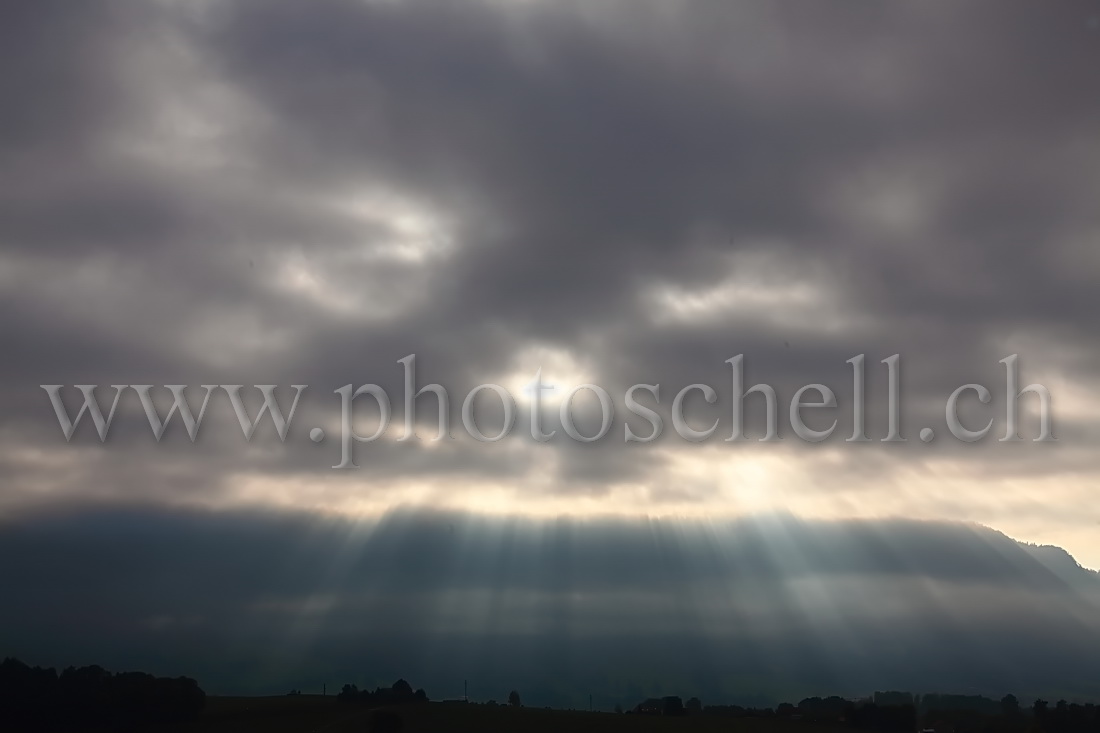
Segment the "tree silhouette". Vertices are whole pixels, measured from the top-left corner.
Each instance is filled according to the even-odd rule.
[[[100,667],[67,668],[59,675],[52,669],[32,668],[16,659],[5,659],[0,666],[0,730],[38,730],[99,728],[113,730],[138,730],[153,724],[190,720],[198,716],[205,703],[205,694],[194,680],[187,678],[159,678],[142,672],[112,673]]]
[[[677,716],[684,715],[685,711],[682,699],[678,696],[667,696],[662,699],[663,707],[663,714],[667,716]]]
[[[521,707],[521,699],[519,694],[516,690],[512,690],[509,694],[508,699],[508,704],[513,707]]]

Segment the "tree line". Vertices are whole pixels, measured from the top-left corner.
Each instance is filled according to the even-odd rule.
[[[909,733],[919,727],[939,732],[966,733],[1100,733],[1100,707],[1093,704],[1068,703],[1064,699],[1053,706],[1039,698],[1030,709],[1023,708],[1016,697],[1010,694],[999,700],[976,695],[938,694],[915,695],[910,692],[876,692],[868,698],[853,700],[837,696],[805,698],[797,704],[783,703],[774,708],[756,708],[733,705],[704,705],[695,697],[684,704],[679,696],[646,699],[627,712],[631,714],[676,716],[699,715],[746,718],[783,718],[821,724],[846,726],[852,729],[880,733]]]
[[[43,731],[100,728],[120,731],[141,729],[151,724],[190,720],[197,717],[205,705],[205,693],[194,679],[184,677],[166,678],[140,672],[112,673],[100,666],[68,667],[59,674],[52,668],[32,667],[17,659],[7,658],[0,664],[0,730]]]
[[[337,699],[342,702],[356,702],[377,705],[427,702],[428,698],[424,688],[419,688],[414,691],[411,685],[403,679],[399,679],[388,688],[378,687],[373,691],[367,690],[359,690],[355,684],[345,684],[342,689],[337,695]]]

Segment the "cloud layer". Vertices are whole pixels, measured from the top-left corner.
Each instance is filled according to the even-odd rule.
[[[489,699],[519,683],[533,704],[572,704],[593,690],[607,706],[664,690],[722,700],[775,700],[829,692],[854,695],[885,686],[925,691],[978,689],[987,693],[1095,695],[1097,619],[1100,578],[1053,548],[1026,547],[998,533],[972,525],[922,522],[807,522],[787,516],[720,522],[680,521],[490,519],[471,514],[399,512],[368,522],[279,514],[83,510],[0,527],[0,567],[9,594],[0,616],[14,652],[55,665],[84,660],[195,674],[214,692],[265,692],[409,676],[439,696],[456,695],[462,678],[474,679],[472,693]]]
[[[1004,537],[936,525],[820,525],[816,519],[890,518],[979,521],[1021,539],[1064,546],[1091,568],[1099,566],[1095,408],[1100,405],[1095,191],[1100,184],[1100,8],[1095,2],[924,4],[850,8],[795,2],[441,2],[235,0],[228,2],[37,1],[2,13],[0,227],[0,509],[5,577],[22,589],[4,622],[42,643],[147,652],[160,638],[183,655],[189,634],[219,618],[226,648],[247,669],[259,642],[296,624],[306,642],[334,650],[363,635],[351,620],[364,608],[390,636],[434,634],[478,650],[485,618],[500,619],[506,634],[626,627],[639,640],[662,628],[670,657],[686,661],[708,638],[755,659],[715,613],[779,621],[783,638],[830,641],[787,659],[823,679],[862,597],[882,624],[944,640],[986,617],[978,588],[1006,596],[1008,635],[1030,613],[1051,623],[1013,670],[1049,671],[1047,649],[1072,650],[1084,602]],[[205,384],[309,384],[285,443],[268,422],[246,443],[222,394],[193,444],[176,417],[159,444],[151,438],[137,396],[127,394],[105,445],[86,422],[67,444],[41,384],[114,384],[188,384],[196,408]],[[338,387],[370,381],[390,391],[396,424],[383,440],[355,449],[360,470],[337,472]],[[746,386],[765,381],[779,393],[781,443],[730,443],[732,386],[727,358],[745,354]],[[516,435],[498,444],[475,443],[458,426],[462,397],[486,381],[505,385],[520,401]],[[609,437],[588,446],[565,439],[555,408],[569,386],[602,384],[617,403]],[[506,554],[474,542],[471,565],[455,567],[443,518],[398,531],[403,515],[424,508],[498,516],[487,536],[516,545]],[[417,381],[447,387],[456,439],[432,443],[438,413],[428,397],[417,412],[418,441],[394,441],[403,418],[401,357],[417,354]],[[1035,396],[1021,398],[1021,443],[1001,443],[1007,403],[1002,357],[1019,353],[1022,384],[1042,382],[1053,396],[1056,443],[1039,443]],[[800,386],[823,382],[837,393],[833,438],[815,446],[796,440],[785,409]],[[649,431],[624,405],[634,383],[658,385],[665,433],[651,445],[625,444],[623,430]],[[968,445],[948,438],[943,407],[954,388],[976,381],[993,393],[987,406],[970,396],[959,410],[968,427],[995,420],[987,439]],[[717,548],[703,541],[709,524],[779,511],[786,516],[761,547],[725,532]],[[714,405],[695,392],[685,402],[694,429],[720,424],[711,440],[690,444],[671,430],[671,402],[680,389],[699,382],[717,390]],[[556,390],[546,409],[547,444],[525,438],[531,405],[522,389],[539,368]],[[880,443],[888,428],[886,357],[901,354],[904,443]],[[867,443],[844,443],[853,430],[851,357],[867,355]],[[672,523],[647,536],[653,516],[691,518],[693,545],[681,547]],[[447,656],[438,645],[370,640],[380,654],[418,653]],[[761,586],[760,605],[720,593],[734,579]],[[575,403],[581,433],[600,427],[591,393]],[[754,395],[745,408],[750,438],[764,434],[763,400]],[[949,536],[965,543],[948,559],[935,555]],[[681,606],[655,589],[684,583]],[[358,402],[360,430],[370,432],[374,413]],[[346,576],[386,592],[356,595]],[[1005,642],[988,635],[972,659]],[[501,417],[484,403],[485,433]],[[305,568],[337,567],[328,580]]]

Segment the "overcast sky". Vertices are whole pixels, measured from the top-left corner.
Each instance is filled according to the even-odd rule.
[[[284,516],[299,521],[376,522],[393,508],[441,510],[548,522],[597,518],[639,528],[653,516],[705,524],[775,513],[807,520],[898,519],[981,523],[1022,541],[1063,546],[1087,567],[1100,567],[1099,454],[1100,314],[1100,4],[1093,2],[769,2],[276,0],[34,1],[1,11],[0,228],[0,513],[10,531],[90,508],[165,517]],[[106,410],[116,384],[185,384],[196,413],[206,384],[273,384],[287,409],[298,385],[307,385],[284,442],[268,417],[247,442],[224,392],[215,392],[194,444],[176,415],[158,444],[134,392],[125,392],[105,443],[86,418],[67,442],[42,384],[61,384],[70,416],[82,404],[74,384],[96,384]],[[394,404],[391,426],[379,441],[354,445],[358,469],[333,470],[340,461],[340,386],[381,384]],[[476,384],[500,383],[518,402],[515,433],[496,444],[473,441],[460,422],[462,400]],[[557,413],[565,390],[588,382],[606,388],[616,409],[607,437],[587,445],[568,439]],[[1055,442],[1038,442],[1037,397],[1020,398],[1022,442],[1004,443],[1006,404],[1003,357],[1019,354],[1021,386],[1037,381],[1051,392]],[[746,401],[747,442],[731,442],[731,357],[744,354],[745,385],[767,382],[779,393],[779,443],[759,443],[767,422],[760,394]],[[402,358],[415,353],[417,384],[439,383],[449,391],[453,440],[432,442],[438,415],[431,394],[418,402],[417,439],[403,442]],[[805,418],[817,430],[839,421],[831,438],[811,446],[792,432],[787,407],[801,385],[828,384],[839,406]],[[988,406],[969,393],[959,410],[971,430],[994,420],[986,439],[966,444],[948,434],[944,409],[951,391],[971,382],[991,390]],[[659,396],[635,394],[664,418],[664,433],[652,443],[626,443],[624,428],[647,436],[649,423],[625,409],[628,387],[660,384]],[[886,357],[900,354],[902,442],[881,442],[888,430]],[[866,354],[866,443],[853,443],[851,357]],[[672,398],[692,383],[715,388],[713,405],[696,390],[683,403],[690,428],[717,432],[696,444],[672,429]],[[539,369],[549,385],[542,422],[551,441],[531,439],[528,383]],[[592,392],[575,398],[577,429],[591,436],[602,424]],[[500,402],[488,393],[477,400],[483,433],[501,426]],[[354,403],[361,434],[372,433],[378,411],[365,396]],[[153,389],[164,415],[169,393]]]

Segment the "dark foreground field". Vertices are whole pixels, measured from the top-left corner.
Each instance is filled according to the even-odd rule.
[[[736,731],[746,733],[779,733],[794,728],[804,731],[829,731],[825,727],[804,725],[785,721],[746,718],[690,717],[675,718],[523,708],[492,707],[457,703],[427,703],[423,704],[383,708],[400,714],[403,733],[521,732],[596,731],[643,733],[649,731]],[[350,731],[367,733],[372,711],[354,704],[340,704],[334,697],[304,696],[261,698],[208,698],[206,708],[197,722],[184,726],[162,729],[176,733],[199,731],[245,733],[342,733]]]

